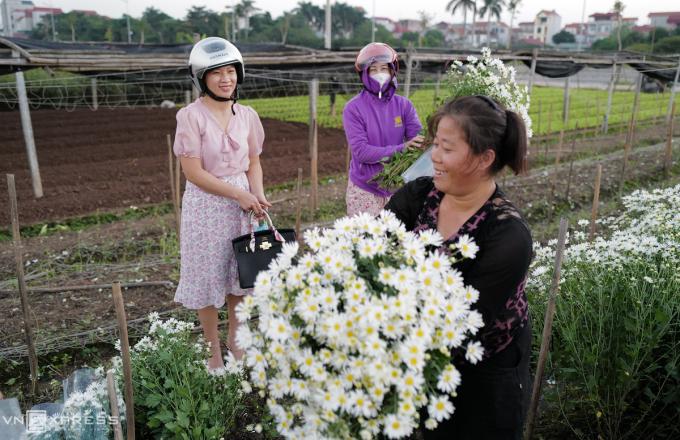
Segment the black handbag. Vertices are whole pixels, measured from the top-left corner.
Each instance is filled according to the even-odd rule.
[[[265,217],[270,229],[254,232],[253,227],[253,213],[251,210],[250,217],[250,233],[238,237],[232,240],[232,243],[237,264],[239,276],[239,284],[242,289],[251,288],[254,286],[255,280],[259,272],[267,269],[272,260],[281,252],[283,243],[288,242],[294,242],[296,238],[294,229],[284,229],[278,230],[275,228],[269,215],[265,212]]]

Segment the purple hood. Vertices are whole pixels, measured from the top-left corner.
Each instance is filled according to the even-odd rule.
[[[389,101],[396,91],[398,84],[396,75],[392,72],[391,79],[384,84],[381,88],[379,83],[370,77],[368,73],[368,67],[360,73],[361,80],[365,90],[378,97],[380,91],[382,91],[382,96],[381,100]]]

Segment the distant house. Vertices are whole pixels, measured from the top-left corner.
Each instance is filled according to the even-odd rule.
[[[3,27],[2,35],[7,36],[19,36],[32,30],[33,28],[32,21],[26,17],[26,11],[36,8],[31,0],[3,0],[0,5]]]
[[[375,22],[376,26],[380,25],[384,27],[390,32],[394,32],[397,25],[397,23],[391,19],[386,17],[375,17]]]
[[[676,29],[680,24],[680,10],[675,12],[653,12],[648,14],[650,21],[650,25],[653,27],[661,27],[670,30]]]
[[[510,35],[509,26],[503,22],[497,22],[477,21],[474,26],[474,34],[476,37],[477,44],[482,45],[489,45],[506,46]]]
[[[619,24],[619,14],[615,12],[609,12],[607,13],[595,13],[590,15],[589,18],[587,30],[587,42],[590,44],[597,40],[609,37],[617,28]],[[632,17],[628,18],[623,17],[621,20],[622,26],[631,28],[637,25],[637,18]]]
[[[549,11],[547,10],[542,10],[535,16],[532,37],[535,40],[541,41],[542,45],[552,45],[552,37],[562,29],[561,22],[561,16],[554,10]]]

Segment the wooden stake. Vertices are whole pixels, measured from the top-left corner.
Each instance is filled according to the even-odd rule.
[[[556,297],[558,293],[561,274],[562,259],[565,246],[568,223],[567,218],[561,218],[560,222],[553,277],[544,319],[544,324],[540,349],[533,386],[531,399],[528,413],[524,439],[529,440],[532,438],[535,419],[537,414],[538,406],[543,380],[544,369],[548,354],[556,303]]]
[[[538,49],[534,48],[532,51],[532,55],[530,71],[529,79],[527,89],[528,89],[528,93],[530,96],[532,92],[534,79],[536,68],[538,52]]]
[[[564,128],[560,132],[558,146],[555,158],[554,169],[552,183],[551,188],[551,192],[553,200],[555,196],[559,168],[561,156],[564,140]]]
[[[622,164],[622,168],[621,177],[619,185],[619,195],[623,190],[623,189],[626,178],[627,167],[628,163],[631,146],[631,142],[633,135],[633,118],[632,115],[629,122],[628,131],[626,136],[626,140],[624,144],[624,150]]]
[[[43,197],[43,190],[36,149],[30,113],[30,109],[26,89],[24,76],[22,70],[15,73],[16,79],[16,85],[21,119],[22,129],[24,137],[31,176],[33,189],[35,198],[39,198]]]
[[[177,192],[175,172],[174,156],[173,152],[172,139],[170,134],[166,135],[168,150],[168,155],[169,173],[171,192],[171,196],[176,224],[176,234],[179,241],[181,225],[180,216],[180,209],[179,209]],[[177,159],[178,164],[180,159]]]
[[[574,159],[576,144],[576,140],[575,137],[572,141],[572,144],[570,156],[570,163],[568,177],[567,187],[566,189],[565,200],[569,201],[570,192],[571,180],[572,180],[573,168]]]
[[[346,167],[348,178],[349,180],[349,172],[351,161],[351,150],[348,144],[345,144],[346,148]]]
[[[663,167],[664,171],[664,175],[668,178],[672,164],[672,147],[674,132],[674,121],[676,109],[676,103],[673,103],[668,128],[667,140],[666,145],[664,157],[664,163]]]
[[[541,131],[542,113],[542,104],[541,100],[538,100],[538,107],[537,126],[536,133],[534,134],[540,135]]]
[[[548,118],[546,135],[552,132],[553,109],[553,105],[552,101],[549,105],[548,110]]]
[[[318,208],[318,130],[317,107],[319,88],[319,82],[317,78],[314,78],[309,84],[309,96],[310,100],[309,104],[310,116],[310,150],[311,168],[310,172],[311,176],[311,205],[312,213],[314,214]]]
[[[602,132],[606,135],[608,132],[612,107],[613,96],[615,85],[617,78],[617,65],[615,59],[612,68],[612,72],[610,80],[608,89],[608,93],[607,104],[605,114],[603,120]]]
[[[596,231],[596,222],[598,213],[599,205],[599,200],[601,184],[602,165],[598,163],[596,174],[594,188],[592,208],[591,213],[591,217],[589,235],[589,240],[592,241],[595,235]]]
[[[116,282],[112,286],[112,293],[120,334],[120,340],[121,352],[124,380],[124,390],[126,410],[126,414],[127,440],[135,440],[134,401],[130,350],[127,327],[127,321],[120,283]]]
[[[113,373],[110,369],[107,373],[107,387],[110,405],[111,420],[113,425],[114,440],[123,440],[123,435],[118,407],[118,402]]]
[[[28,299],[28,295],[24,272],[23,249],[20,233],[17,198],[15,184],[15,176],[12,174],[7,174],[7,179],[10,207],[11,228],[12,232],[13,246],[18,284],[21,302],[25,336],[27,346],[31,379],[31,395],[35,397],[38,376],[39,372],[38,363],[34,342],[32,313]]]
[[[298,172],[296,188],[297,195],[296,206],[296,214],[295,231],[298,242],[302,242],[302,237],[300,236],[301,220],[302,196],[302,186],[303,172],[302,168],[298,168]]]

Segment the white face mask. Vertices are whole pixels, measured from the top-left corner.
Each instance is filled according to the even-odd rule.
[[[381,89],[383,85],[390,80],[391,76],[389,73],[384,73],[380,72],[382,73],[377,73],[370,75],[371,78],[379,83]]]

